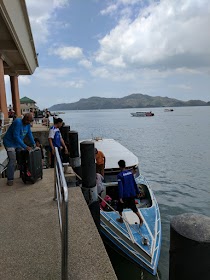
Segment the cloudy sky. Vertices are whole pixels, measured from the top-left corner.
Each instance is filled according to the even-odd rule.
[[[26,0],[32,30],[39,63],[39,67],[32,76],[19,76],[20,96],[27,96],[35,100],[40,108],[49,107],[54,104],[75,102],[82,98],[87,98],[92,96],[109,97],[122,97],[134,93],[140,93],[155,96],[166,96],[182,100],[199,99],[206,101],[210,101],[210,36],[209,32],[210,20],[210,0],[204,0],[59,0]]]

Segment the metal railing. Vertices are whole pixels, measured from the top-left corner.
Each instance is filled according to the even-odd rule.
[[[6,133],[8,129],[11,124],[12,123],[7,123],[9,124],[2,125],[0,128],[0,142],[2,145],[2,141],[3,137]]]
[[[54,155],[55,161],[54,169],[55,173],[55,179],[54,200],[56,200],[57,201],[58,211],[60,230],[61,238],[61,268],[62,280],[67,280],[68,278],[68,191],[67,184],[65,179],[62,165],[60,157],[58,150],[58,148],[55,148],[55,157]]]

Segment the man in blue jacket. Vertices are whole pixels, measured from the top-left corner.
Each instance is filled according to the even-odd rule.
[[[12,186],[13,184],[15,167],[16,163],[16,149],[20,149],[31,150],[32,148],[28,146],[24,143],[24,139],[27,134],[30,141],[33,146],[35,145],[34,139],[31,130],[31,122],[33,122],[33,117],[31,113],[28,113],[24,115],[23,119],[18,118],[13,121],[6,133],[3,139],[3,143],[7,152],[8,157],[9,161],[7,169],[7,185]]]
[[[133,174],[130,170],[126,170],[126,165],[124,160],[120,160],[118,163],[119,166],[121,171],[117,176],[118,182],[118,192],[119,196],[118,209],[120,216],[121,217],[117,219],[118,222],[123,223],[122,213],[124,208],[130,208],[138,217],[141,225],[143,224],[143,220],[136,206],[135,202],[135,198],[136,196],[140,197],[140,192],[138,187],[135,181]]]

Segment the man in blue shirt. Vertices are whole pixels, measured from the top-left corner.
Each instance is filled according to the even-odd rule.
[[[117,219],[118,222],[123,223],[122,213],[124,208],[129,208],[133,210],[133,211],[138,217],[141,225],[143,224],[143,220],[136,206],[135,202],[135,198],[136,196],[140,197],[140,192],[138,187],[135,181],[133,174],[130,170],[126,170],[126,165],[124,160],[120,160],[118,163],[119,167],[120,167],[121,171],[117,176],[118,184],[118,190],[119,196],[118,209],[120,216],[121,217]]]
[[[24,139],[27,134],[32,145],[35,145],[34,139],[31,131],[31,127],[30,123],[33,122],[33,118],[32,114],[28,113],[24,115],[23,119],[18,118],[13,121],[6,133],[3,139],[3,143],[7,152],[8,157],[9,161],[7,169],[7,184],[10,186],[14,185],[13,184],[15,167],[16,163],[16,149],[20,149],[31,150],[32,148],[24,143]]]

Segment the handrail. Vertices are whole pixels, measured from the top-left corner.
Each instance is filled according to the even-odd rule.
[[[11,124],[12,123],[7,123],[9,124],[5,124],[0,127],[1,131],[0,136],[1,139],[4,135],[4,133],[5,135],[8,129]]]
[[[62,264],[61,268],[62,280],[67,280],[68,278],[68,191],[67,184],[65,179],[62,165],[60,157],[58,150],[58,148],[55,148],[55,157],[54,155],[55,160],[54,169],[55,179],[54,200],[57,200],[58,212],[60,229],[61,239],[61,258]]]

